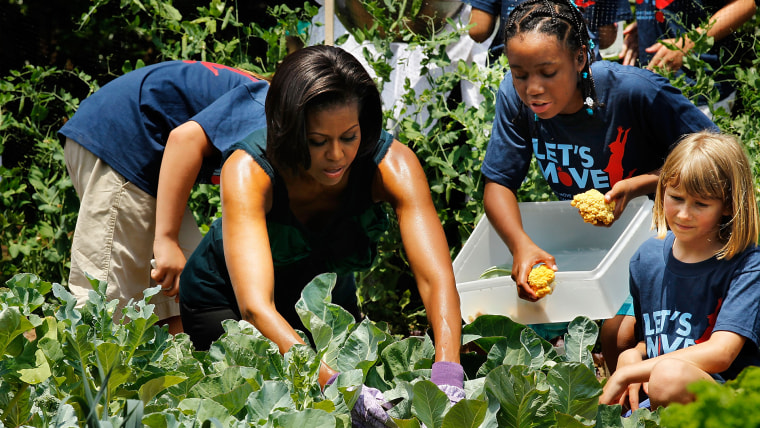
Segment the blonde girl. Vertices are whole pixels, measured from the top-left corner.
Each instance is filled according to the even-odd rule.
[[[653,225],[657,228],[658,236],[643,243],[630,262],[630,286],[636,321],[635,331],[638,344],[620,355],[617,371],[608,379],[599,403],[639,407],[639,400],[647,393],[652,409],[674,402],[685,403],[695,400],[687,386],[697,380],[724,381],[736,377],[745,367],[760,364],[759,336],[760,326],[760,254],[756,244],[758,237],[758,211],[750,162],[743,148],[736,139],[728,135],[709,132],[699,132],[686,136],[667,157],[659,178],[655,200]]]

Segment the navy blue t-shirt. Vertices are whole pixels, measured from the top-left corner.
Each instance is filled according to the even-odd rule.
[[[714,257],[698,263],[684,263],[674,258],[672,251],[674,235],[670,231],[664,239],[651,238],[643,243],[630,261],[630,287],[636,319],[636,337],[638,341],[645,341],[648,357],[651,358],[706,341],[714,331],[728,331],[741,335],[748,340],[729,369],[719,374],[725,379],[733,379],[744,368],[751,365],[760,365],[760,263],[760,248],[753,246],[728,260],[719,260]]]
[[[686,34],[689,28],[700,26],[728,2],[724,0],[636,0],[635,12],[638,29],[638,38],[639,60],[642,67],[646,67],[649,63],[654,54],[644,51],[649,47],[664,39],[677,38]],[[726,55],[722,58],[718,57],[720,50],[724,48],[733,51],[737,48],[737,36],[733,33],[715,42],[710,51],[699,56],[715,70],[724,65],[737,63],[740,55]],[[728,95],[733,89],[734,82],[718,82],[722,97]],[[686,73],[687,81],[694,82],[694,73],[682,67],[678,73]]]
[[[169,61],[144,67],[128,73],[110,82],[83,101],[74,116],[60,129],[59,133],[75,141],[104,161],[116,171],[148,194],[155,196],[157,192],[159,171],[166,142],[171,130],[191,119],[201,125],[212,144],[219,150],[216,156],[205,159],[198,178],[198,182],[208,182],[220,164],[222,152],[254,131],[265,127],[264,103],[269,84],[237,69],[217,64],[193,61]]]
[[[481,170],[485,177],[510,189],[518,189],[526,176],[532,156],[536,157],[547,182],[560,200],[569,200],[576,194],[594,188],[606,193],[617,181],[653,171],[661,167],[670,149],[683,135],[707,129],[718,131],[716,126],[663,77],[649,71],[606,61],[592,63],[591,68],[600,105],[590,117],[584,109],[574,114],[560,114],[550,119],[534,119],[534,115],[520,99],[513,85],[511,72],[506,75],[497,93],[496,112],[489,143]]]

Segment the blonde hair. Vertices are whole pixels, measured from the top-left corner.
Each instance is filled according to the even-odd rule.
[[[659,177],[653,211],[653,228],[657,229],[658,238],[664,238],[668,229],[663,208],[665,186],[677,187],[691,195],[698,195],[702,198],[719,199],[730,211],[725,223],[720,225],[719,238],[724,245],[716,254],[718,259],[730,259],[750,246],[757,243],[760,226],[751,165],[743,146],[733,136],[707,131],[702,131],[685,136],[669,154],[663,166]]]

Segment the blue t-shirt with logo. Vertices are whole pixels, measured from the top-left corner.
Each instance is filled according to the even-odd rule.
[[[574,114],[560,114],[550,119],[535,119],[529,108],[522,103],[513,85],[511,72],[506,75],[497,94],[496,111],[489,143],[481,170],[485,177],[510,189],[519,189],[526,176],[532,157],[535,156],[548,183],[560,200],[568,200],[577,194],[593,188],[605,193],[618,181],[655,170],[661,167],[672,145],[686,134],[709,129],[717,132],[718,128],[697,108],[664,78],[650,71],[606,61],[599,61],[590,65],[599,104],[591,117],[584,108]]]
[[[154,197],[157,192],[159,171],[166,142],[172,129],[191,119],[200,124],[214,147],[218,149],[217,155],[204,159],[198,182],[209,182],[221,163],[221,153],[256,130],[265,129],[264,103],[269,84],[239,69],[213,63],[194,61],[169,61],[144,67],[128,73],[110,82],[83,101],[74,116],[60,129],[59,133],[77,142],[142,190]]]
[[[716,331],[729,331],[740,335],[747,339],[741,351],[728,370],[719,374],[725,379],[733,379],[744,368],[751,365],[760,365],[760,280],[760,248],[753,246],[728,260],[719,260],[714,257],[698,263],[684,263],[674,258],[672,251],[674,235],[669,231],[664,239],[651,238],[643,243],[630,261],[630,287],[636,319],[636,336],[638,341],[646,341],[647,357],[651,358],[704,342]]]

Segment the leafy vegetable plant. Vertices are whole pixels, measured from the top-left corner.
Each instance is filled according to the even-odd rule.
[[[46,282],[33,275],[25,274],[14,276],[0,292],[0,351],[0,422],[6,426],[177,426],[274,427],[278,426],[343,427],[351,425],[351,411],[362,385],[378,388],[394,405],[388,412],[396,426],[458,427],[465,426],[497,427],[596,426],[600,420],[616,420],[621,427],[620,406],[598,406],[597,401],[602,388],[594,373],[591,351],[596,341],[597,325],[587,318],[572,321],[561,353],[526,327],[501,316],[482,316],[464,328],[464,342],[474,351],[464,354],[466,399],[452,406],[444,393],[428,379],[434,356],[433,338],[426,335],[396,340],[382,323],[356,319],[328,299],[336,278],[334,274],[319,275],[304,290],[296,308],[309,332],[310,346],[297,345],[281,356],[276,345],[245,321],[224,321],[226,333],[205,352],[195,351],[186,334],[169,335],[166,328],[158,328],[150,299],[160,288],[147,289],[143,300],[130,302],[121,314],[113,312],[117,302],[104,300],[105,283],[92,280],[94,290],[83,308],[75,308],[75,299],[59,284]],[[335,382],[322,391],[317,381],[320,359],[341,372]],[[657,414],[647,413],[646,420],[657,421]]]

